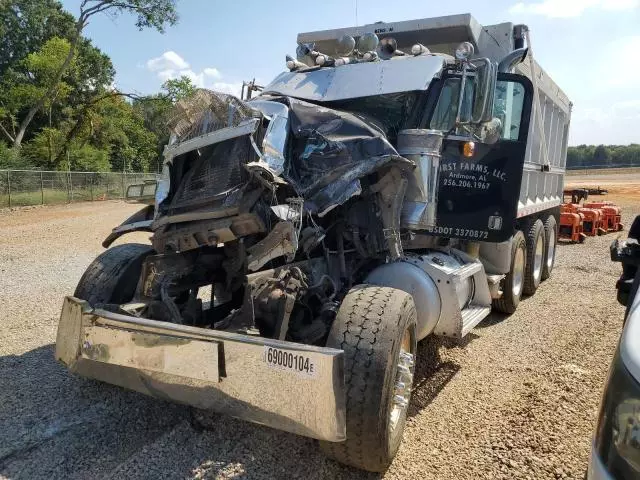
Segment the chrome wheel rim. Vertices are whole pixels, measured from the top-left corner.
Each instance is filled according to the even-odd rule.
[[[537,238],[534,255],[533,272],[535,282],[539,281],[541,277],[544,254],[543,238],[540,234]]]
[[[513,277],[512,292],[514,297],[518,297],[521,293],[523,287],[524,271],[524,252],[522,248],[518,248],[514,259],[513,272]]]
[[[413,351],[413,340],[410,328],[407,328],[403,335],[397,359],[394,386],[391,409],[389,413],[389,430],[392,437],[405,420],[410,399],[415,367],[415,354]]]
[[[549,237],[547,257],[546,266],[547,264],[547,270],[549,271],[552,269],[554,261],[556,242],[555,235],[556,235],[554,230],[549,231]]]

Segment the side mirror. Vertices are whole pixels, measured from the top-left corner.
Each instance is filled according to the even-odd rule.
[[[133,184],[128,186],[125,195],[125,201],[128,203],[143,203],[152,205],[155,201],[155,196],[157,185],[157,181],[153,180],[147,180],[140,184]]]
[[[473,61],[476,66],[476,84],[475,95],[471,117],[471,123],[479,124],[491,121],[493,117],[494,96],[497,82],[497,65],[493,62],[486,58],[482,58]]]
[[[473,96],[474,98],[475,82],[474,77],[469,74],[468,64],[464,63],[459,85],[455,125],[465,125],[472,122]]]

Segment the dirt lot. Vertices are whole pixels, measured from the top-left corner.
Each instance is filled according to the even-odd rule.
[[[113,201],[0,213],[0,471],[0,477],[20,479],[63,478],[379,478],[327,461],[318,451],[314,441],[220,416],[215,432],[200,433],[191,427],[188,409],[73,376],[53,361],[53,344],[62,296],[71,293],[86,266],[101,251],[100,242],[110,229],[137,208]],[[591,436],[602,384],[621,329],[623,308],[616,303],[614,286],[620,267],[607,259],[611,236],[590,238],[583,245],[561,245],[554,275],[509,318],[493,315],[474,330],[463,347],[422,342],[410,418],[401,450],[384,478],[458,479],[497,478],[582,478],[586,468]],[[623,205],[627,224],[640,210],[640,196],[636,187],[618,185],[609,197]],[[144,242],[145,234],[134,239]],[[585,180],[574,176],[570,182]]]
[[[615,169],[607,170],[605,174],[600,170],[572,171],[565,179],[565,188],[596,187],[608,188],[609,194],[607,198],[613,201],[627,202],[633,204],[640,203],[640,168],[628,168],[626,169]],[[600,198],[596,196],[591,199]]]

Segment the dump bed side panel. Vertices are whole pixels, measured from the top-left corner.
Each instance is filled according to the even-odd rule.
[[[534,59],[535,81],[532,77],[530,63],[528,59],[517,66],[516,72],[530,78],[537,89],[539,101],[533,101],[529,132],[518,205],[518,217],[526,216],[561,204],[565,169],[569,126],[571,111],[571,103],[566,95],[540,66]],[[549,165],[547,170],[544,150],[545,146]]]

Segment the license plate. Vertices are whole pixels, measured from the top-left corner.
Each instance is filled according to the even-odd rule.
[[[301,353],[296,351],[290,351],[280,348],[264,346],[264,362],[270,367],[287,371],[300,375],[308,377],[316,377],[318,374],[318,365],[310,355]]]

